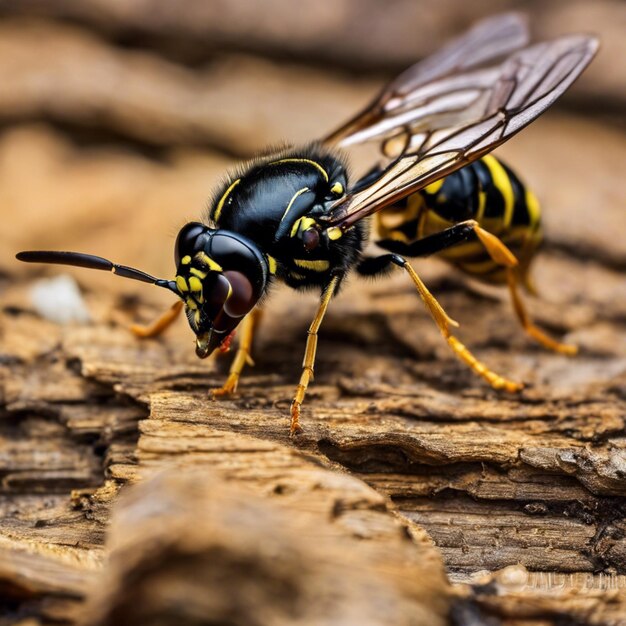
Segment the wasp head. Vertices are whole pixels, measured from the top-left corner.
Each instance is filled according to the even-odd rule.
[[[268,279],[268,266],[267,259],[254,243],[239,234],[219,229],[212,229],[203,224],[193,222],[184,226],[179,233],[176,244],[175,259],[177,265],[176,286],[178,294],[186,305],[186,313],[191,328],[196,336],[196,355],[201,358],[207,358],[216,348],[228,346],[230,338],[239,323],[254,307],[266,291]]]

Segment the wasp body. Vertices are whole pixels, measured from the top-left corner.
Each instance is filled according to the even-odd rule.
[[[492,155],[488,155],[394,204],[375,215],[380,247],[411,257],[412,245],[427,236],[434,234],[466,220],[474,219],[479,226],[496,236],[514,254],[518,261],[516,276],[527,289],[534,293],[529,274],[530,265],[542,240],[540,205],[534,193],[526,187],[506,164]],[[476,236],[471,236],[467,241],[456,246],[442,250],[438,255],[465,273],[483,282],[498,285],[507,283],[507,270],[490,256]]]
[[[322,230],[319,217],[328,214],[333,203],[345,194],[347,187],[346,165],[336,156],[318,146],[310,146],[302,149],[287,152],[260,160],[239,176],[230,178],[216,196],[207,218],[218,228],[238,232],[252,239],[266,255],[273,275],[295,289],[323,287],[334,274],[346,272],[358,259],[365,237],[362,223],[344,235],[340,230]]]
[[[524,18],[514,13],[486,19],[437,53],[402,73],[362,112],[320,142],[258,159],[229,179],[216,194],[205,223],[195,221],[182,227],[175,245],[176,276],[173,280],[157,279],[144,272],[92,255],[72,252],[24,251],[17,255],[21,261],[66,264],[102,270],[169,289],[180,299],[151,326],[132,328],[141,337],[158,335],[185,309],[190,326],[196,337],[196,354],[202,358],[230,346],[235,329],[240,328],[239,345],[226,383],[212,395],[234,393],[244,366],[251,362],[250,351],[259,311],[272,280],[281,280],[294,289],[319,288],[322,296],[308,333],[301,377],[291,405],[291,433],[299,431],[300,408],[313,375],[318,332],[329,303],[351,270],[363,275],[383,274],[392,266],[405,270],[453,352],[495,388],[516,391],[522,386],[495,373],[482,363],[451,333],[455,325],[403,256],[419,257],[439,253],[463,271],[489,282],[507,282],[517,315],[527,333],[549,348],[570,354],[576,349],[552,340],[532,324],[518,293],[518,283],[526,283],[528,266],[541,237],[538,203],[511,171],[488,153],[532,121],[568,88],[593,58],[598,44],[594,37],[574,35],[526,47],[528,35]],[[383,161],[351,186],[345,165],[335,148],[367,141],[379,142]],[[368,219],[375,215],[379,244],[387,253],[369,258],[363,251],[369,230]],[[389,146],[401,147],[390,155]]]

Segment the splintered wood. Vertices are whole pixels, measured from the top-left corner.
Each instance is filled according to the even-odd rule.
[[[480,614],[551,622],[563,614],[594,624],[615,623],[625,605],[626,544],[624,538],[625,455],[623,391],[626,361],[616,340],[612,356],[587,350],[574,360],[544,353],[525,341],[506,305],[467,291],[435,268],[430,282],[455,317],[472,312],[465,325],[491,363],[532,384],[520,396],[500,395],[486,388],[437,344],[437,333],[401,276],[365,288],[355,284],[336,302],[321,335],[317,378],[303,412],[304,433],[292,441],[288,436],[289,406],[313,300],[294,301],[288,292],[276,293],[255,351],[256,368],[249,370],[235,399],[211,402],[206,391],[222,382],[226,363],[196,361],[183,324],[161,340],[137,341],[124,326],[135,314],[105,295],[86,299],[100,318],[90,325],[60,328],[35,317],[25,305],[25,285],[7,287],[2,339],[3,439],[3,512],[0,574],[12,606],[48,619],[106,624],[155,622],[173,610],[179,623],[192,623],[194,614],[207,613],[238,623],[444,624],[450,614],[462,624]],[[583,318],[581,334],[618,328],[608,312],[595,308],[592,326]],[[567,268],[567,257],[546,255],[546,261]],[[497,339],[499,327],[504,328],[516,351]],[[596,267],[610,285],[612,271]],[[444,564],[456,587],[450,587],[443,573]],[[122,485],[130,494],[116,502]],[[166,592],[177,584],[181,596]],[[579,333],[573,321],[569,336]]]
[[[8,87],[0,92],[0,416],[0,625],[248,625],[593,626],[626,624],[626,321],[624,176],[618,166],[626,161],[624,135],[612,122],[624,107],[623,40],[616,2],[593,3],[601,19],[596,28],[586,3],[529,3],[547,37],[574,30],[599,30],[605,48],[572,93],[577,112],[552,111],[503,148],[502,155],[537,193],[545,212],[546,245],[532,270],[540,297],[526,300],[533,319],[553,336],[581,347],[575,359],[549,353],[525,337],[503,292],[470,283],[435,260],[414,263],[422,279],[460,326],[457,336],[495,372],[527,385],[520,394],[495,393],[452,355],[403,271],[375,283],[353,279],[329,308],[320,331],[314,380],[302,409],[303,434],[289,438],[289,410],[317,297],[275,288],[267,304],[252,355],[256,365],[245,369],[236,396],[212,402],[208,390],[222,386],[232,355],[200,362],[183,319],[158,340],[138,340],[127,329],[132,322],[147,323],[171,305],[171,294],[100,272],[18,265],[13,254],[21,249],[76,249],[172,278],[173,235],[185,221],[198,219],[226,169],[270,143],[319,137],[359,109],[376,90],[379,77],[350,78],[337,68],[395,67],[433,49],[480,7],[485,13],[513,2],[446,3],[445,11],[418,2],[366,3],[349,0],[321,6],[302,21],[300,5],[273,0],[262,11],[248,3],[189,2],[193,10],[171,12],[152,0],[133,7],[117,2],[0,3],[0,80]],[[76,278],[93,321],[61,327],[37,316],[30,298],[37,279],[63,273]],[[354,170],[371,163],[356,155]],[[598,102],[610,104],[594,117]],[[283,56],[296,65],[268,60]]]

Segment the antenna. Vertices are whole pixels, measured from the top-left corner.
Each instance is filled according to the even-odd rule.
[[[55,251],[22,251],[15,256],[18,260],[29,263],[58,264],[112,272],[118,276],[156,285],[170,290],[179,295],[175,282],[165,279],[158,279],[140,270],[127,266],[116,264],[102,257],[77,252]]]

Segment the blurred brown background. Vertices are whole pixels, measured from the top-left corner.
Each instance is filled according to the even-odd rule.
[[[0,0],[0,393],[3,421],[0,430],[0,604],[44,623],[73,623],[91,584],[100,606],[84,624],[163,623],[160,619],[170,588],[174,605],[209,613],[186,538],[189,527],[202,568],[218,579],[211,611],[253,571],[251,589],[267,580],[267,596],[244,594],[226,608],[246,614],[227,623],[293,623],[293,614],[305,615],[299,623],[448,624],[455,594],[469,599],[453,623],[476,626],[475,603],[507,625],[618,624],[626,603],[626,410],[626,281],[626,210],[626,4],[620,1],[370,0],[133,0]],[[287,411],[316,297],[278,294],[269,303],[255,360],[235,399],[209,405],[206,390],[221,384],[226,365],[196,361],[192,336],[182,321],[160,341],[137,342],[124,327],[133,318],[149,319],[172,295],[100,272],[20,265],[13,256],[20,249],[72,249],[98,254],[164,277],[173,275],[173,240],[182,223],[199,218],[224,171],[270,144],[303,142],[322,136],[364,106],[384,82],[484,16],[511,9],[527,12],[535,40],[583,30],[600,35],[602,48],[590,67],[556,106],[498,151],[536,192],[544,207],[547,244],[534,270],[541,298],[528,303],[537,321],[552,333],[582,346],[576,360],[546,353],[523,336],[504,297],[469,290],[456,274],[435,261],[419,261],[419,270],[450,313],[464,324],[459,335],[496,370],[529,383],[526,392],[514,398],[493,392],[455,360],[402,275],[371,285],[355,281],[330,309],[320,337],[315,383],[304,411],[305,434],[295,442],[287,437]],[[68,272],[76,276],[98,324],[61,328],[37,318],[25,300],[31,278]],[[116,497],[119,489],[172,462],[216,474],[216,478],[149,485],[135,497],[147,501],[139,526]],[[325,606],[315,594],[328,594],[357,614],[311,622]],[[233,578],[219,579],[223,561],[213,559],[213,538],[225,555],[264,567],[232,569]],[[151,514],[160,507],[183,520],[158,529]],[[126,592],[125,575],[137,566],[136,587]],[[267,619],[262,610],[285,611],[285,621]],[[109,535],[110,506],[122,512]],[[116,602],[134,619],[117,621]],[[185,559],[169,561],[176,540]],[[443,566],[454,581],[469,584],[453,592]],[[132,612],[154,609],[155,621]],[[155,566],[154,545],[166,545]],[[288,555],[277,569],[275,553]]]
[[[481,17],[511,8],[528,12],[535,39],[576,31],[592,31],[602,37],[602,50],[588,71],[552,112],[501,150],[545,201],[549,237],[565,245],[574,245],[587,230],[590,210],[595,218],[585,245],[623,265],[626,261],[625,247],[604,237],[624,227],[623,209],[624,109],[626,102],[625,26],[626,8],[622,2],[463,2],[451,0],[435,3],[416,0],[229,1],[105,0],[6,1],[0,2],[0,218],[0,270],[9,275],[28,271],[13,261],[14,251],[26,248],[78,249],[104,255],[160,275],[171,275],[173,237],[184,221],[200,217],[213,188],[228,167],[270,144],[303,142],[321,136],[365,104],[384,81]],[[89,283],[129,292],[148,289],[99,275],[88,277]]]

